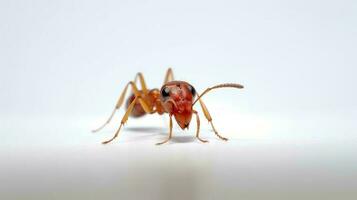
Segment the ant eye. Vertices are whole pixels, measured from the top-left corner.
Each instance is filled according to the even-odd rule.
[[[169,96],[170,89],[167,87],[166,87],[162,89],[161,91],[161,95],[164,99],[165,98]]]
[[[189,91],[191,92],[192,96],[195,96],[196,92],[193,86],[189,85],[188,88]]]

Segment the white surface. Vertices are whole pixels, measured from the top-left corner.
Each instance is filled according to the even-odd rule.
[[[355,1],[316,1],[297,2],[275,1],[179,1],[175,2],[157,1],[107,1],[99,3],[92,1],[0,1],[0,199],[264,199],[356,199],[357,177],[357,127],[356,62],[357,40],[356,36],[357,5]],[[220,133],[232,139],[227,143],[216,139],[201,114],[202,136],[210,140],[210,144],[202,144],[194,139],[194,122],[187,133],[176,129],[172,143],[158,147],[153,144],[166,138],[167,119],[157,116],[146,117],[139,120],[129,120],[119,139],[104,147],[100,142],[111,137],[124,110],[117,114],[113,123],[101,133],[93,134],[89,132],[105,120],[126,82],[133,79],[136,72],[144,72],[149,88],[161,86],[167,66],[173,67],[176,78],[190,82],[199,91],[218,83],[237,82],[246,86],[244,90],[224,90],[212,92],[204,98]]]
[[[270,126],[264,126],[265,119],[258,120],[251,117],[237,114],[240,120],[220,120],[218,116],[216,125],[222,134],[231,138],[228,142],[219,141],[210,130],[208,125],[202,120],[202,137],[209,139],[209,144],[202,144],[194,138],[195,125],[185,132],[175,128],[174,137],[170,143],[160,146],[153,145],[167,137],[167,130],[160,124],[164,121],[159,117],[146,117],[140,120],[130,120],[118,139],[108,146],[101,145],[100,141],[110,138],[115,130],[112,126],[97,134],[90,133],[89,128],[82,128],[91,123],[84,120],[76,121],[72,119],[63,120],[50,120],[54,126],[48,126],[46,121],[41,128],[30,125],[21,132],[6,132],[19,139],[3,142],[0,155],[3,161],[0,174],[2,178],[1,196],[5,199],[170,199],[241,199],[354,199],[356,195],[357,179],[356,136],[338,135],[322,129],[318,130],[322,123],[308,129],[305,123],[278,126],[285,120],[267,121]]]

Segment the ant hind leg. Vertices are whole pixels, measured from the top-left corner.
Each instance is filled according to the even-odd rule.
[[[135,104],[139,97],[134,97],[136,98],[132,101],[127,110],[121,121],[121,123],[118,129],[113,137],[109,140],[102,142],[102,144],[106,144],[111,142],[112,141],[118,136],[120,131],[122,127],[126,122],[135,105]]]
[[[169,82],[174,80],[174,77],[173,72],[171,68],[169,68],[166,73],[164,81],[163,85],[164,84],[165,84]]]
[[[132,88],[132,90],[136,97],[139,96],[140,96],[140,94],[135,83],[131,81],[125,86],[125,87],[118,100],[110,116],[104,124],[98,128],[94,130],[91,131],[93,132],[97,132],[104,128],[107,124],[109,124],[113,117],[115,113],[122,105],[123,104],[126,93],[129,86],[129,84]]]
[[[134,80],[134,83],[136,83],[138,78],[139,78],[141,87],[141,89],[146,96],[148,93],[148,89],[143,75],[140,71],[139,74],[138,72]]]

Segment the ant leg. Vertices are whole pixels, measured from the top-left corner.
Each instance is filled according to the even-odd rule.
[[[153,107],[150,107],[144,99],[140,98],[138,100],[140,104],[144,110],[147,114],[152,114],[156,112],[156,110],[153,110]]]
[[[158,143],[155,144],[157,145],[161,145],[169,141],[172,137],[172,130],[173,128],[172,117],[170,114],[170,125],[169,123],[170,127],[169,136],[165,141]]]
[[[135,104],[139,97],[136,96],[134,100],[132,101],[127,110],[121,121],[121,123],[118,129],[113,137],[109,140],[102,142],[102,144],[106,144],[114,140],[118,135],[122,127],[126,122],[128,119],[129,115],[132,111],[135,105]]]
[[[121,123],[119,127],[114,136],[109,140],[102,143],[105,144],[106,144],[110,142],[115,139],[118,135],[123,125],[125,124],[137,101],[139,101],[140,104],[143,108],[146,113],[154,113],[153,109],[148,106],[147,104],[141,97],[137,96],[136,96],[134,100],[132,101],[127,110],[123,118],[122,119]]]
[[[144,94],[148,94],[148,91],[147,86],[143,75],[140,71],[139,74],[138,72],[134,80],[135,84],[136,83],[138,78],[139,78],[142,90]]]
[[[98,128],[92,131],[93,132],[98,132],[108,124],[109,124],[115,113],[121,106],[124,100],[125,95],[128,87],[130,85],[132,86],[133,94],[134,92],[135,96],[139,96],[138,87],[137,89],[136,83],[138,78],[139,78],[142,90],[145,95],[149,94],[148,93],[148,90],[146,84],[143,74],[140,71],[135,77],[134,82],[129,82],[124,89],[119,99],[118,100],[116,105],[107,121],[101,126]]]
[[[213,130],[216,136],[225,141],[229,140],[228,139],[220,135],[219,134],[215,128],[212,121],[212,118],[206,106],[200,98],[199,100],[200,104],[206,118],[209,122],[210,123]]]
[[[171,68],[169,68],[166,73],[164,83],[165,85],[166,83],[174,80],[174,77],[173,72]]]
[[[131,85],[133,93],[134,93],[136,97],[140,96],[140,94],[135,83],[131,81],[125,86],[125,87],[118,100],[110,116],[104,124],[98,128],[94,130],[91,131],[93,132],[97,132],[104,128],[107,124],[109,124],[114,115],[116,111],[120,108],[124,101],[125,95],[127,91],[129,85]]]
[[[196,135],[197,139],[204,143],[209,142],[206,140],[202,139],[199,137],[200,129],[200,121],[199,116],[197,112],[198,111],[193,110],[193,112],[196,116],[197,124],[197,128]]]
[[[212,122],[212,118],[207,108],[201,99],[205,94],[212,90],[220,88],[225,88],[229,87],[232,88],[243,89],[244,87],[244,86],[239,84],[233,83],[224,83],[226,84],[222,84],[216,85],[212,87],[207,88],[202,94],[203,95],[199,95],[197,92],[197,97],[195,101],[194,101],[192,105],[193,105],[199,101],[202,109],[206,118],[209,122],[211,125],[213,130],[218,137],[223,140],[227,141],[228,139],[219,135]]]

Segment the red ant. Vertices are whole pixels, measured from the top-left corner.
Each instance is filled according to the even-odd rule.
[[[143,75],[139,71],[134,80],[129,82],[120,96],[112,113],[107,121],[102,126],[92,132],[97,132],[106,126],[110,122],[116,111],[120,108],[123,103],[126,92],[130,84],[133,93],[127,100],[126,106],[127,110],[121,121],[120,125],[114,136],[109,140],[102,142],[104,145],[114,140],[118,135],[122,127],[128,119],[129,115],[132,117],[140,117],[146,114],[152,114],[157,113],[161,115],[168,112],[170,119],[170,129],[168,138],[162,142],[156,144],[159,145],[166,143],[172,138],[172,131],[173,125],[172,120],[172,116],[174,116],[177,123],[182,129],[189,128],[189,127],[193,113],[196,115],[197,125],[196,138],[202,142],[209,142],[206,140],[201,139],[199,135],[200,125],[199,114],[192,108],[198,100],[206,118],[210,123],[215,134],[221,139],[227,141],[228,139],[218,134],[212,122],[212,118],[206,106],[201,99],[203,95],[214,89],[228,87],[242,89],[243,85],[231,83],[221,84],[208,88],[200,95],[196,91],[192,85],[183,81],[174,81],[174,76],[171,68],[169,68],[166,73],[164,83],[160,90],[158,89],[153,89],[149,90],[146,85]],[[138,77],[141,85],[141,89],[140,91],[136,85]]]

